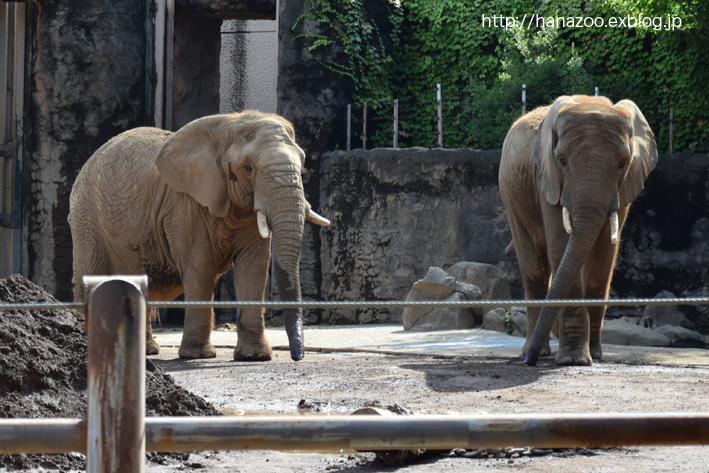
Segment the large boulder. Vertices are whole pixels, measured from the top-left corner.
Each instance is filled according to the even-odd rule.
[[[507,333],[507,326],[506,313],[505,309],[501,308],[495,308],[486,312],[483,316],[482,328],[488,330],[500,332]]]
[[[606,320],[603,325],[602,332],[602,342],[608,344],[638,346],[646,346],[667,347],[671,346],[671,340],[663,334],[638,324],[617,319],[619,320]]]
[[[496,331],[508,334],[517,337],[526,337],[527,330],[526,319],[526,313],[520,310],[513,310],[510,312],[503,308],[495,308],[486,312],[483,316],[482,327],[483,329]]]
[[[683,327],[670,325],[661,325],[653,330],[660,333],[670,339],[672,347],[681,348],[705,348],[706,344],[703,335],[695,331]]]
[[[652,318],[658,327],[663,325],[678,326],[691,330],[695,330],[695,326],[683,313],[678,310],[676,305],[669,305],[665,306],[646,306],[643,312],[643,318]],[[671,292],[664,290],[658,293],[654,298],[658,299],[675,298],[676,296]]]
[[[480,290],[482,294],[483,300],[511,300],[510,287],[504,272],[495,266],[483,263],[462,261],[455,264],[449,268],[446,272],[458,281],[465,282],[477,286]]]
[[[510,314],[510,319],[514,330],[513,331],[512,336],[527,337],[527,326],[526,311],[517,309],[518,310],[513,309]]]
[[[438,267],[431,267],[425,277],[415,283],[407,296],[405,301],[455,301],[480,300],[482,296],[478,288],[470,284],[457,282],[454,278]],[[469,308],[432,308],[405,308],[402,316],[404,329],[416,331],[461,329],[472,328],[475,324],[475,317],[473,311]]]
[[[445,330],[466,329],[474,327],[475,321],[473,313],[470,308],[437,308],[433,309],[421,309],[421,311],[429,310],[429,312],[423,314],[414,320],[413,318],[404,316],[404,329],[412,331],[428,331]],[[464,301],[468,299],[462,294],[457,292],[453,292],[441,300],[448,301]],[[407,327],[407,320],[409,324]]]

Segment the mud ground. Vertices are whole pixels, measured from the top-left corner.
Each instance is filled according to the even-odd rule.
[[[86,416],[87,358],[88,339],[84,332],[84,315],[71,310],[23,310],[0,312],[0,418],[82,418]],[[213,406],[176,385],[172,378],[149,359],[146,364],[146,416],[161,416],[220,415]],[[30,471],[38,469],[45,471],[77,471],[85,468],[85,456],[78,453],[63,455],[0,455],[0,471]],[[54,298],[38,286],[17,275],[0,280],[0,302],[57,302]],[[149,454],[150,463],[164,463],[181,459],[181,455]]]
[[[292,362],[287,351],[276,351],[274,360],[266,363],[238,363],[231,360],[232,349],[219,349],[216,360],[178,360],[176,348],[166,347],[153,361],[173,377],[182,387],[202,397],[228,414],[259,415],[342,415],[371,404],[389,405],[398,404],[424,414],[602,413],[706,411],[709,400],[709,367],[694,365],[658,365],[647,363],[598,362],[591,367],[556,367],[551,359],[543,359],[536,368],[524,365],[521,358],[416,356],[360,353],[326,353],[308,352],[301,362]],[[421,457],[392,467],[371,453],[348,455],[316,454],[294,454],[261,451],[245,452],[193,453],[185,460],[162,465],[148,464],[147,472],[160,472],[191,469],[209,472],[366,472],[513,471],[546,472],[552,470],[586,472],[613,471],[641,472],[672,471],[709,472],[709,447],[672,447],[562,450],[539,456],[508,458],[468,458],[436,456]]]

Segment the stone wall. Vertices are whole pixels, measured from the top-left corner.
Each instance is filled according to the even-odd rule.
[[[670,155],[660,155],[657,168],[651,173],[644,190],[634,204],[622,234],[621,248],[612,285],[612,296],[627,297],[652,297],[662,290],[668,290],[678,296],[709,296],[709,155],[677,153]],[[679,306],[680,310],[686,313],[702,333],[709,333],[709,309],[705,306]],[[641,315],[641,308],[614,311],[620,315]]]
[[[353,92],[353,82],[346,77],[334,74],[321,64],[331,62],[346,63],[347,59],[342,50],[335,44],[318,48],[314,51],[308,51],[308,40],[302,35],[316,35],[321,33],[321,25],[309,18],[301,18],[294,29],[296,22],[307,9],[307,0],[279,0],[278,45],[277,112],[293,123],[297,141],[306,154],[305,166],[307,171],[303,177],[306,197],[316,212],[321,213],[320,193],[320,157],[329,150],[333,150],[345,135],[345,124],[343,118],[346,112],[346,106]],[[303,250],[301,258],[301,271],[302,293],[304,298],[322,299],[321,291],[320,232],[310,224],[306,224],[303,240]],[[321,320],[320,311],[309,311],[309,322]]]
[[[28,238],[28,277],[61,300],[71,300],[72,252],[70,231],[67,220],[71,187],[82,165],[94,151],[115,135],[144,123],[145,71],[145,14],[147,10],[145,0],[98,0],[90,2],[43,1],[40,8],[33,8],[28,59],[31,69],[25,130],[27,137],[23,232]]]
[[[331,152],[323,156],[320,169],[320,199],[322,214],[332,220],[332,226],[320,230],[321,291],[323,300],[403,300],[414,282],[423,277],[430,266],[446,268],[459,261],[474,261],[493,264],[507,273],[514,299],[524,297],[515,252],[504,256],[504,251],[511,238],[498,187],[499,151],[399,149],[378,149],[371,151]],[[669,290],[678,296],[709,295],[709,155],[675,154],[661,156],[643,191],[634,204],[622,235],[620,253],[612,287],[612,297],[654,297],[661,289]],[[362,310],[358,311],[325,311],[319,321],[327,323],[363,323],[400,321],[401,310]],[[683,307],[684,311],[703,332],[709,332],[709,313],[703,308]],[[614,315],[639,314],[642,308],[611,311]]]
[[[192,121],[202,117],[219,113],[220,107],[220,79],[221,19],[176,14],[173,58],[172,99],[172,120],[171,129],[175,131]]]
[[[323,300],[404,300],[414,282],[424,276],[430,266],[449,267],[459,261],[476,261],[496,265],[505,271],[513,284],[513,294],[520,298],[522,294],[514,254],[504,255],[504,251],[511,239],[498,188],[499,151],[415,149],[378,149],[371,151],[334,152],[324,155],[321,165],[320,201],[322,213],[332,220],[332,225],[320,230],[321,249],[322,293]],[[321,321],[328,323],[364,323],[400,321],[401,310],[366,310],[353,311],[325,311]]]

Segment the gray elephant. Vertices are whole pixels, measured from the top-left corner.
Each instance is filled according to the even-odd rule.
[[[82,276],[102,274],[147,274],[149,278],[149,299],[169,301],[184,292],[186,300],[211,300],[216,279],[234,263],[234,280],[238,301],[263,301],[271,255],[271,235],[274,243],[275,276],[282,300],[300,301],[299,262],[305,218],[321,225],[329,225],[328,221],[313,212],[304,196],[301,177],[305,154],[296,143],[292,124],[277,115],[248,111],[237,114],[208,116],[191,122],[175,133],[153,128],[139,128],[125,132],[112,139],[95,152],[80,171],[71,193],[69,221],[73,240],[73,279],[75,300],[83,300]],[[271,360],[272,351],[264,332],[263,309],[242,309],[237,322],[238,341],[234,353],[234,360]],[[214,317],[210,308],[187,308],[179,355],[183,358],[215,357],[216,351],[210,340]],[[289,309],[284,314],[292,359],[298,360],[303,358],[302,310]],[[147,354],[157,354],[158,346],[148,325]]]
[[[644,181],[655,166],[658,158],[654,136],[642,113],[632,101],[623,100],[614,105],[605,97],[562,96],[550,106],[537,109],[516,120],[505,138],[499,172],[499,184],[521,270],[527,299],[555,299],[570,298],[607,299],[618,250],[620,234],[631,203],[644,187]],[[559,348],[555,361],[562,365],[590,365],[602,356],[601,335],[605,306],[599,307],[527,308],[528,336],[524,347],[525,363],[535,365],[539,356],[550,355],[549,334],[554,322],[558,320]]]

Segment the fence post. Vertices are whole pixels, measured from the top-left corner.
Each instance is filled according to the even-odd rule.
[[[594,87],[594,96],[597,97],[599,96],[599,87]]]
[[[362,141],[362,145],[363,149],[366,149],[367,131],[367,103],[366,100],[363,104],[363,128]]]
[[[351,150],[351,104],[347,104],[347,131],[346,146],[346,150],[349,151]]]
[[[674,106],[673,102],[670,102],[669,107],[669,154],[673,154],[673,120],[674,122],[673,115],[673,110]]]
[[[128,276],[118,277],[90,276],[84,278],[84,290],[88,297],[87,313],[89,330],[88,351],[88,382],[87,473],[123,472],[143,472],[145,461],[145,388],[146,312],[147,276]]]
[[[526,84],[523,84],[522,89],[522,104],[521,115],[523,116],[526,112]]]
[[[393,128],[393,148],[398,148],[398,99],[395,99],[394,102]]]
[[[441,86],[440,82],[437,86],[437,110],[438,132],[438,147],[443,147],[443,137],[442,114],[442,101]]]

